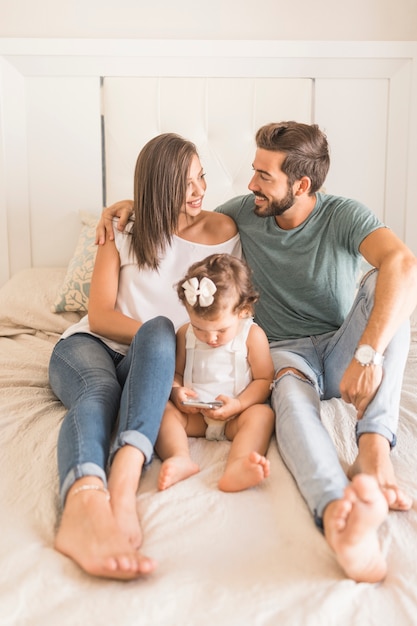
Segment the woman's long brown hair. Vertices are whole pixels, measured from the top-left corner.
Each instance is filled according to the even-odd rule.
[[[158,269],[160,260],[177,229],[179,214],[185,202],[188,176],[192,157],[197,154],[196,146],[191,142],[174,133],[165,133],[157,136],[148,142],[140,152],[136,163],[134,179],[134,221],[132,229],[132,240],[131,245],[136,256],[139,268]]]

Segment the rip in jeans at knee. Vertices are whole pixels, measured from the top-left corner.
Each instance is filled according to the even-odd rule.
[[[277,385],[283,378],[287,376],[291,376],[303,382],[309,383],[311,386],[315,387],[314,382],[308,377],[296,368],[292,367],[283,367],[277,372],[273,381],[270,386],[270,390],[274,390]]]

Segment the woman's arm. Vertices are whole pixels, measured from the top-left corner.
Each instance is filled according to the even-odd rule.
[[[140,320],[135,320],[115,310],[119,285],[120,259],[114,241],[107,240],[105,244],[98,248],[91,282],[88,312],[89,322],[91,331],[118,342],[129,345],[141,324]]]

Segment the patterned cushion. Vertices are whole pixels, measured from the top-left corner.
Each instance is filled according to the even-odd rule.
[[[97,246],[95,244],[95,229],[98,218],[88,213],[80,212],[82,226],[77,245],[72,258],[68,266],[65,278],[61,287],[51,308],[52,312],[60,313],[66,311],[72,311],[87,312],[91,278],[95,260]]]

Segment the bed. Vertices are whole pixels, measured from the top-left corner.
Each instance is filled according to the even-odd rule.
[[[384,626],[417,624],[417,506],[406,513],[391,512],[379,535],[390,566],[386,581],[375,585],[354,583],[343,575],[272,441],[268,451],[272,474],[263,484],[241,493],[225,494],[216,489],[231,444],[190,438],[191,455],[200,466],[201,472],[165,491],[156,490],[160,462],[156,457],[142,479],[136,502],[144,533],[143,551],[158,561],[156,572],[144,579],[128,583],[93,578],[52,548],[59,514],[56,441],[65,410],[48,387],[48,363],[53,346],[67,326],[80,318],[88,307],[88,287],[94,260],[94,224],[103,203],[129,196],[133,163],[138,147],[157,132],[176,131],[197,142],[210,183],[206,208],[245,190],[250,175],[254,130],[264,122],[292,117],[302,121],[316,121],[327,129],[333,152],[327,191],[358,197],[382,213],[378,214],[417,252],[416,217],[411,175],[416,162],[415,79],[416,46],[362,45],[300,44],[298,48],[276,42],[174,42],[172,47],[156,42],[0,42],[2,94],[0,143],[7,177],[0,176],[0,220],[8,227],[0,229],[0,616],[0,626],[98,626],[104,623],[126,626]],[[401,486],[417,500],[417,312],[412,317],[411,346],[403,383],[398,444],[391,455]],[[337,447],[343,466],[355,459],[354,411],[340,400],[322,402],[322,418]],[[193,93],[192,103],[175,110],[167,105],[184,93]],[[402,114],[404,101],[410,101],[410,116]],[[358,154],[358,136],[367,146]]]
[[[315,527],[310,514],[272,440],[268,453],[272,475],[261,485],[242,493],[226,494],[216,488],[231,444],[190,438],[191,454],[201,467],[201,472],[163,492],[157,491],[157,478],[160,462],[156,457],[143,477],[136,500],[144,531],[144,552],[157,560],[159,567],[149,578],[127,583],[94,579],[52,548],[58,515],[56,441],[64,410],[48,386],[47,368],[51,351],[61,332],[82,314],[76,311],[52,312],[62,307],[83,307],[82,279],[88,278],[89,268],[80,266],[80,248],[68,268],[30,268],[19,272],[0,289],[0,475],[1,525],[0,624],[38,626],[84,624],[95,626],[103,623],[128,625],[197,626],[208,624],[260,626],[277,625],[414,625],[417,608],[415,555],[417,551],[417,508],[405,513],[391,512],[381,531],[381,541],[388,556],[389,574],[381,585],[357,584],[345,578],[320,532]],[[417,499],[416,469],[417,465],[417,315],[412,319],[412,341],[403,385],[400,426],[393,460],[401,485]],[[322,418],[335,442],[343,465],[350,463],[355,455],[353,410],[339,399],[322,402]],[[84,225],[80,237],[82,254],[87,240],[91,246],[92,226]]]

